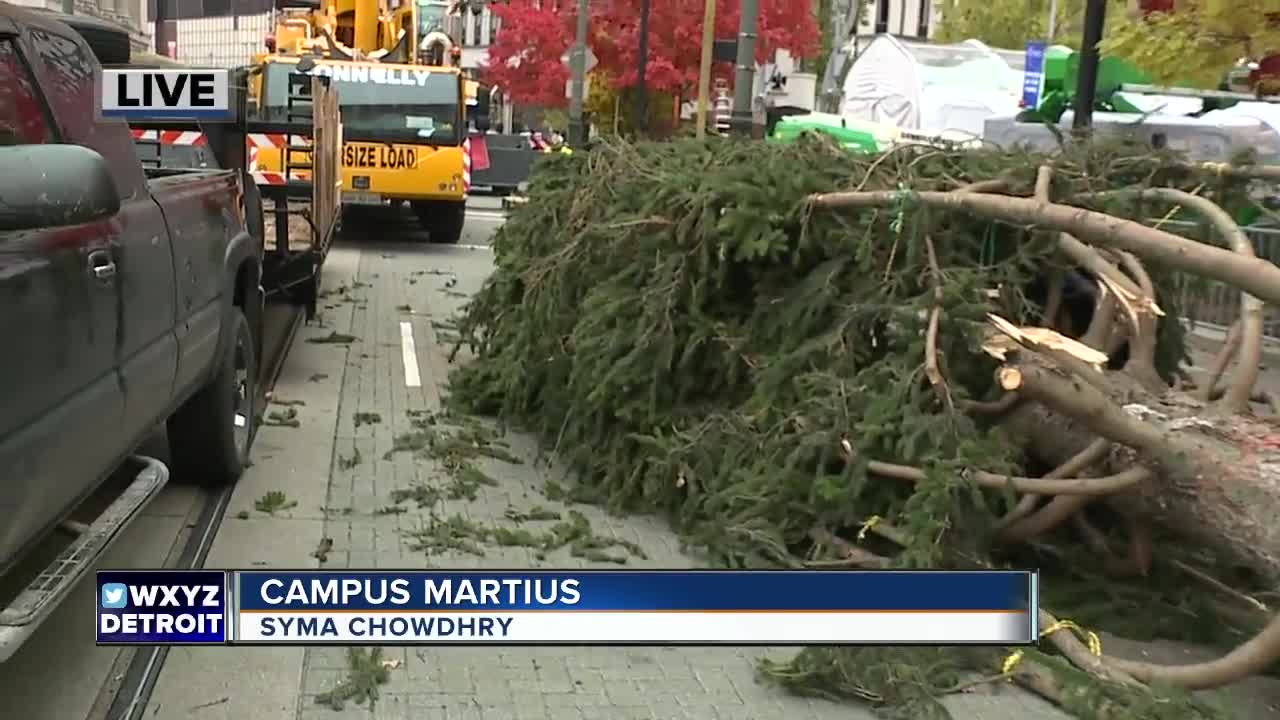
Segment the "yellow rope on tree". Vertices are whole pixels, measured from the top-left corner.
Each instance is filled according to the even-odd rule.
[[[1101,657],[1102,649],[1100,637],[1094,632],[1086,630],[1070,620],[1059,620],[1040,632],[1039,637],[1044,638],[1054,633],[1064,629],[1073,631],[1084,639],[1091,654],[1097,657]],[[1001,674],[1007,676],[1011,674],[1023,658],[1025,653],[1021,650],[1016,650],[1009,654],[1002,663]]]
[[[876,514],[870,517],[862,524],[857,536],[857,540],[860,542],[864,540],[868,532],[880,522],[882,518]]]

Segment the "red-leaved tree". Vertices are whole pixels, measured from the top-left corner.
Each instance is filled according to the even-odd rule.
[[[515,102],[545,107],[559,107],[565,104],[565,86],[570,74],[559,58],[573,44],[577,3],[573,0],[509,0],[492,5],[494,14],[501,19],[501,30],[488,52],[487,66],[482,70],[485,81],[500,86]],[[651,0],[646,86],[654,90],[689,97],[696,92],[701,55],[702,27],[702,4],[685,0]],[[602,71],[616,89],[633,87],[638,80],[640,0],[594,0],[590,10],[590,47],[599,60],[596,72]],[[786,49],[796,57],[811,57],[818,49],[820,38],[812,4],[803,0],[759,0],[757,62],[765,62],[776,49]],[[715,35],[717,39],[737,37],[740,0],[717,0]],[[716,68],[715,75],[730,78],[730,63]]]

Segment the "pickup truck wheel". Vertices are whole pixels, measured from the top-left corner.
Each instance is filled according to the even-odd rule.
[[[247,466],[249,450],[256,424],[255,405],[258,367],[253,332],[248,320],[240,308],[235,308],[231,317],[232,329],[231,341],[225,350],[213,380],[183,405],[167,423],[176,471],[174,479],[208,486],[221,486],[236,482]]]
[[[466,206],[464,202],[443,202],[438,205],[435,211],[435,215],[428,230],[431,242],[443,244],[457,244],[460,240],[464,229]]]

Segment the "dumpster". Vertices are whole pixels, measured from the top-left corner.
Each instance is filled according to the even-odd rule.
[[[530,145],[528,138],[513,134],[490,133],[485,136],[489,163],[487,168],[473,172],[472,179],[472,187],[489,187],[499,194],[509,194],[528,181],[533,163],[539,155]]]

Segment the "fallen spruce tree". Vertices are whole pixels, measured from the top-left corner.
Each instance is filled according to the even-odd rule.
[[[1021,684],[1086,718],[1224,717],[1187,693],[1275,670],[1280,653],[1280,626],[1261,597],[1280,588],[1280,475],[1266,395],[1255,389],[1262,349],[1262,303],[1280,301],[1280,268],[1258,257],[1230,214],[1250,203],[1250,184],[1269,181],[1265,167],[1191,165],[1176,156],[1119,144],[1075,145],[1053,155],[904,146],[881,155],[850,155],[818,137],[790,145],[719,141],[605,145],[594,152],[543,160],[525,206],[510,217],[495,239],[496,270],[459,320],[460,343],[474,355],[454,372],[450,400],[467,412],[490,414],[539,433],[580,475],[576,495],[621,509],[664,509],[690,544],[732,567],[1041,567],[1044,604],[1075,623],[1044,613],[1045,649],[1017,654],[896,648],[809,649],[789,663],[763,670],[796,691],[862,699],[902,718],[946,717],[936,697],[962,687],[962,669],[976,667]],[[1240,318],[1208,382],[1189,383],[1179,301],[1204,280],[1240,289]],[[1162,666],[1115,659],[1066,627],[1083,626],[1227,645],[1214,663]]]

